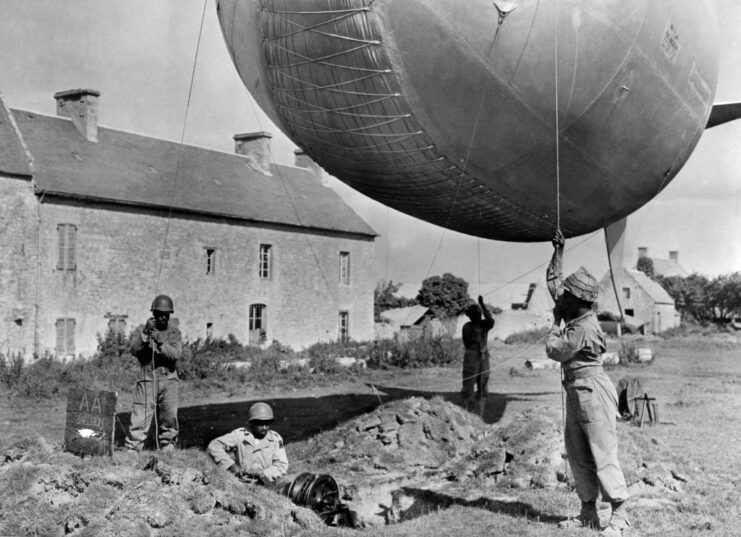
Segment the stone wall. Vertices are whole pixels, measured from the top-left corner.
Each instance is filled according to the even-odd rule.
[[[191,340],[206,337],[208,322],[214,337],[236,336],[240,342],[247,343],[249,306],[256,303],[266,305],[266,339],[297,347],[338,338],[340,310],[349,313],[349,334],[353,339],[366,340],[373,338],[373,292],[375,281],[372,271],[374,246],[372,238],[309,231],[285,227],[256,225],[226,220],[164,213],[136,208],[96,205],[48,198],[41,205],[41,298],[39,322],[40,352],[55,350],[57,319],[75,319],[75,354],[91,355],[96,349],[96,335],[107,330],[109,316],[125,316],[127,332],[147,319],[152,298],[159,293],[169,294],[175,302],[175,315],[184,336]],[[59,245],[58,224],[76,225],[76,266],[74,270],[57,269]],[[261,279],[258,275],[259,244],[271,244],[273,253],[273,278]],[[339,251],[351,252],[351,280],[348,286],[339,283]],[[206,274],[206,249],[216,250],[213,274]]]
[[[0,353],[7,355],[19,351],[29,354],[33,353],[34,331],[34,314],[37,248],[36,203],[30,180],[0,176],[0,199],[2,203],[0,216]]]

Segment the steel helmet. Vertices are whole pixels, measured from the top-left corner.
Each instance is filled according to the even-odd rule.
[[[563,285],[564,289],[581,300],[592,303],[596,301],[599,293],[599,285],[596,279],[584,268],[580,266],[580,269],[566,278]]]
[[[172,299],[166,295],[157,295],[152,303],[151,311],[157,311],[173,313],[174,311],[174,307]]]
[[[250,407],[249,412],[248,423],[254,421],[273,421],[274,419],[273,412],[270,406],[266,403],[262,402],[259,402],[254,404]]]

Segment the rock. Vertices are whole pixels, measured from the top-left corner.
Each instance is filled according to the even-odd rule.
[[[70,514],[66,519],[64,529],[64,533],[68,534],[80,529],[86,526],[88,522],[86,518],[81,515],[77,514]]]
[[[199,494],[195,493],[190,499],[188,503],[191,510],[196,514],[200,515],[208,513],[212,511],[216,503],[215,498],[210,494]]]
[[[684,483],[688,483],[688,479],[685,475],[680,474],[674,470],[671,470],[671,476],[675,479]]]
[[[291,516],[293,521],[303,528],[320,528],[324,524],[314,512],[307,508],[297,507],[291,511]]]

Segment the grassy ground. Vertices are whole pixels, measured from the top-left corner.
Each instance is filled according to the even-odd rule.
[[[639,494],[631,501],[632,535],[684,536],[689,535],[738,536],[741,511],[740,478],[735,470],[741,466],[741,430],[736,423],[741,407],[741,346],[734,340],[685,338],[668,341],[656,340],[638,342],[639,346],[651,347],[658,359],[649,366],[611,369],[609,374],[615,382],[625,375],[638,376],[644,391],[657,398],[662,424],[631,430],[631,434],[645,436],[646,457],[676,471],[687,482],[677,481],[677,491],[660,497],[655,494]],[[528,536],[594,535],[586,530],[561,531],[555,521],[569,512],[575,513],[578,503],[575,494],[562,491],[509,490],[503,498],[501,491],[481,490],[456,500],[454,505],[394,526],[364,531],[368,534],[383,536],[419,535],[432,536],[465,535],[469,537],[512,534]],[[341,393],[366,393],[383,399],[390,396],[443,394],[451,397],[458,390],[460,372],[457,367],[385,371],[368,371],[340,385],[281,392],[251,391],[243,394],[231,387],[212,393],[183,392],[183,405],[200,404],[260,398],[312,397]],[[534,407],[561,407],[561,392],[558,371],[528,371],[523,366],[525,359],[542,358],[542,345],[493,346],[494,366],[486,422],[493,423],[510,413]],[[0,423],[4,432],[0,447],[9,445],[22,438],[42,436],[52,445],[60,444],[63,435],[65,400],[34,401],[0,398]],[[306,535],[358,535],[357,530],[324,528],[308,531]],[[124,396],[119,402],[119,409],[127,410],[131,402]]]

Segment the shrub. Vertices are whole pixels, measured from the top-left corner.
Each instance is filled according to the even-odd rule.
[[[617,351],[620,363],[611,365],[607,364],[605,366],[606,368],[611,369],[618,367],[627,367],[644,366],[654,362],[657,357],[656,351],[652,351],[651,361],[643,362],[639,360],[639,348],[634,340],[625,338],[621,338],[619,341],[619,348]]]
[[[542,327],[540,328],[536,328],[515,333],[510,335],[504,340],[505,344],[529,344],[544,343],[547,335],[549,331],[549,327]]]
[[[20,353],[13,353],[8,357],[0,353],[0,382],[9,388],[13,388],[19,381],[22,374],[24,362],[24,356]]]
[[[395,367],[410,368],[441,366],[462,361],[463,347],[460,340],[455,340],[449,336],[428,337],[422,337],[406,341],[394,340],[383,340],[375,342],[371,348],[367,350],[367,366],[375,368]]]
[[[624,339],[620,339],[620,348],[618,351],[618,355],[620,359],[619,363],[622,364],[638,363],[638,351],[632,341]]]

